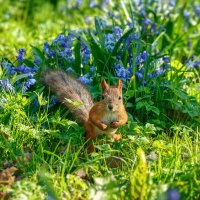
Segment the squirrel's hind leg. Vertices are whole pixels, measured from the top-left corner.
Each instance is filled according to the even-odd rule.
[[[84,126],[86,131],[85,135],[86,141],[90,142],[89,143],[88,148],[88,153],[91,153],[95,151],[94,144],[93,146],[92,142],[95,138],[96,137],[94,127],[91,123],[91,121],[90,123],[89,121],[85,123]]]

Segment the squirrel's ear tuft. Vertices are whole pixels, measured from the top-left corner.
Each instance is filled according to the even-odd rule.
[[[103,90],[107,90],[109,87],[109,86],[105,80],[103,80],[102,79],[101,84]]]
[[[122,89],[122,85],[123,85],[121,80],[118,80],[117,87],[118,89]]]

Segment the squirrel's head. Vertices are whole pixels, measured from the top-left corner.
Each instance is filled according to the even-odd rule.
[[[114,111],[112,112],[119,110],[120,106],[123,105],[122,90],[122,81],[120,80],[118,80],[118,82],[116,86],[109,86],[105,80],[104,79],[101,83],[102,91],[102,104],[103,102],[105,106],[107,111]]]

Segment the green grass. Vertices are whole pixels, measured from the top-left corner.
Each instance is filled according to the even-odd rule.
[[[199,199],[199,180],[200,142],[198,129],[194,130],[184,125],[175,125],[168,130],[168,134],[163,130],[156,127],[152,124],[141,125],[135,122],[130,122],[118,131],[124,136],[121,141],[111,143],[108,139],[102,137],[94,142],[99,151],[89,155],[83,145],[84,144],[83,129],[73,122],[64,119],[59,109],[48,117],[47,110],[38,111],[34,114],[28,114],[29,101],[20,95],[12,94],[7,103],[2,105],[5,113],[1,115],[1,124],[0,128],[1,138],[0,149],[1,147],[1,166],[15,166],[18,170],[16,174],[21,180],[15,182],[10,190],[12,199],[20,199],[24,195],[29,199],[44,199],[44,197],[50,196],[56,199],[69,198],[76,199],[80,198],[87,199],[91,196],[100,196],[107,199],[128,199],[141,196],[146,199],[164,198],[164,194],[167,188],[178,188],[181,193],[181,197],[188,199]]]
[[[170,191],[181,195],[181,199],[200,199],[200,150],[199,115],[200,111],[199,84],[199,66],[189,71],[187,67],[188,61],[193,54],[198,61],[200,51],[198,38],[200,33],[200,28],[198,17],[191,8],[198,2],[194,1],[185,2],[178,1],[175,9],[171,14],[167,15],[168,8],[162,13],[153,11],[154,5],[146,3],[146,16],[167,29],[152,37],[148,37],[150,29],[145,32],[141,31],[143,17],[139,14],[140,5],[136,8],[128,1],[112,3],[103,10],[97,6],[91,9],[87,5],[87,1],[80,7],[72,8],[63,1],[12,1],[1,1],[0,15],[0,36],[2,40],[0,47],[1,61],[7,60],[16,68],[23,64],[33,67],[33,57],[39,58],[41,62],[37,74],[33,77],[37,79],[37,84],[31,87],[27,92],[23,92],[23,87],[29,75],[20,73],[12,75],[7,72],[2,63],[0,69],[0,80],[8,78],[15,89],[6,91],[4,87],[0,86],[0,200],[2,194],[9,194],[10,199],[111,199],[162,199],[172,199],[168,196]],[[145,50],[151,56],[139,67],[134,64],[132,78],[123,80],[124,88],[124,102],[129,115],[129,122],[124,126],[119,128],[118,133],[122,133],[122,140],[114,141],[101,135],[93,142],[97,150],[89,155],[87,151],[87,142],[84,137],[84,129],[75,122],[66,108],[58,103],[52,106],[51,96],[41,83],[41,74],[46,68],[59,69],[66,69],[73,66],[75,76],[79,77],[82,73],[91,75],[90,66],[95,66],[95,75],[89,88],[97,102],[101,95],[99,83],[104,76],[112,85],[118,78],[113,67],[117,61],[117,55],[121,56],[121,62],[125,69],[129,67],[128,55],[132,53],[132,64],[136,61],[138,54]],[[74,60],[71,65],[65,58],[62,64],[58,62],[59,56],[49,58],[42,49],[45,41],[50,42],[61,32],[74,34],[72,49]],[[170,59],[170,67],[160,76],[153,76],[143,85],[135,74],[135,70],[145,69],[144,76],[155,71],[161,65],[158,58],[168,55]],[[122,28],[123,33],[120,39],[115,43],[113,51],[109,51],[105,44],[105,35],[112,32],[115,27]],[[89,63],[83,65],[80,46],[81,42],[92,49]],[[22,47],[27,49],[26,60],[21,63],[16,60],[16,50]],[[8,173],[5,177],[9,180],[3,180],[2,174],[11,167],[16,167],[17,171],[13,175]],[[140,39],[135,39],[130,43],[124,42],[133,33],[141,33]],[[183,17],[183,12],[186,7],[191,13],[190,24]],[[139,22],[132,29],[128,29],[126,24],[135,20]],[[105,28],[96,16],[101,16],[108,24]],[[111,9],[114,15],[119,15],[117,18],[105,15]],[[52,43],[51,48],[56,51],[62,48]],[[187,46],[188,41],[191,42],[192,47]],[[15,175],[15,182],[11,179]],[[87,23],[88,17],[91,23]],[[38,105],[34,104],[37,99]]]

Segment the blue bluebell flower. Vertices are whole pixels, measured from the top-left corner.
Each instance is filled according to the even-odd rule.
[[[96,70],[97,69],[93,66],[90,67],[90,72],[94,74],[94,73]]]
[[[24,84],[24,92],[28,90],[30,87],[30,86],[35,84],[36,82],[36,80],[32,78],[30,79],[26,82]]]
[[[147,78],[151,79],[153,77],[152,73],[148,73],[147,76]]]
[[[83,64],[87,64],[90,59],[90,55],[91,51],[90,53],[90,48],[87,46],[83,44],[81,44],[81,48],[82,60]]]
[[[141,63],[142,64],[149,58],[149,54],[145,51],[141,52],[136,58],[136,63],[135,63],[138,67]]]
[[[66,37],[64,34],[60,34],[53,40],[52,44],[56,44],[63,48],[71,48],[72,44],[72,35],[70,34],[69,33]]]
[[[141,7],[140,11],[140,15],[144,17],[146,16],[146,8],[145,7]]]
[[[148,18],[144,18],[143,22],[142,20],[143,25],[148,26],[152,24],[154,22],[150,21],[152,20]]]
[[[10,83],[9,79],[7,77],[6,79],[0,80],[0,86],[1,86],[7,91],[12,91],[14,88]]]
[[[195,13],[199,18],[200,16],[200,5],[196,5],[195,8]]]
[[[190,14],[191,13],[186,10],[184,10],[183,15],[183,16],[185,19],[189,19]]]
[[[12,67],[12,64],[11,63],[7,61],[3,61],[2,63],[1,61],[1,64],[4,68],[6,71]]]
[[[114,28],[113,32],[114,32],[116,39],[119,40],[122,36],[123,31],[122,30],[121,28]]]
[[[176,189],[168,189],[167,194],[167,199],[170,200],[180,200],[180,192]]]
[[[39,66],[40,64],[40,60],[38,58],[34,58],[34,61],[33,61],[36,66]]]
[[[57,97],[53,95],[52,97],[51,95],[50,102],[51,104],[55,105],[57,102]]]
[[[25,50],[26,49],[22,48],[18,50],[18,55],[16,57],[19,62],[23,62],[25,58]]]
[[[192,66],[195,67],[193,68],[200,67],[200,59],[196,60],[195,63],[194,61]]]
[[[110,51],[112,51],[114,49],[115,43],[115,38],[113,33],[109,33],[105,35],[105,47]]]
[[[187,69],[190,69],[200,67],[200,59],[198,59],[194,61],[194,58],[193,58],[189,60],[186,66],[189,68]]]
[[[6,72],[12,75],[15,73],[16,73],[16,68],[14,67],[13,66],[10,62],[6,61],[4,61],[1,63],[3,67]]]
[[[96,6],[97,4],[96,0],[90,0],[89,5],[90,8],[92,8]]]
[[[131,78],[132,74],[132,68],[131,67],[127,68],[124,68],[123,64],[122,63],[118,63],[114,65],[114,68],[117,76],[122,79],[127,79]]]
[[[72,57],[72,50],[68,48],[63,49],[65,50],[59,52],[58,54],[63,58],[67,58]]]
[[[169,57],[167,56],[163,56],[162,59],[164,62],[165,63],[169,63],[170,61]]]
[[[34,69],[26,66],[24,65],[20,65],[17,69],[16,67],[16,71],[19,72],[23,73],[24,74],[34,72]]]
[[[161,67],[157,68],[157,69],[155,73],[156,76],[159,76],[163,74],[164,73],[164,69]]]
[[[133,33],[129,35],[127,39],[127,43],[129,44],[134,40],[138,40],[139,38],[139,34],[135,33]]]
[[[80,7],[82,5],[83,1],[84,0],[76,0],[76,7]]]
[[[169,0],[168,2],[169,6],[175,7],[176,5],[176,1],[174,0]]]
[[[152,23],[150,31],[151,31],[151,34],[158,35],[161,29],[157,27],[157,23]]]
[[[101,8],[103,9],[109,4],[109,0],[103,0],[101,4]]]
[[[48,109],[51,109],[57,102],[57,97],[55,96],[51,96],[50,100],[48,105]],[[47,106],[45,105],[44,107],[46,108]]]
[[[62,41],[63,41],[65,36],[63,34],[59,34],[52,42],[52,44],[56,44],[60,45]]]
[[[90,75],[88,74],[86,74],[78,78],[78,81],[79,79],[82,83],[87,85],[91,83],[92,82],[92,78],[88,76]]]
[[[55,55],[55,51],[51,49],[49,44],[50,43],[46,42],[45,41],[43,49],[47,56],[52,57]]]
[[[143,74],[139,72],[135,72],[135,74],[140,81],[143,77]]]

